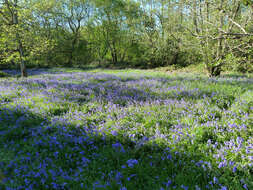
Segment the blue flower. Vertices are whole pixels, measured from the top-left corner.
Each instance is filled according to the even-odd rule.
[[[124,153],[125,151],[123,145],[120,143],[114,143],[116,144],[112,144],[112,147],[116,150]]]
[[[128,167],[133,168],[134,166],[134,165],[138,164],[138,160],[134,159],[130,159],[126,162],[128,166]]]
[[[166,187],[169,187],[172,183],[171,179],[170,181],[169,179],[167,183],[166,182]]]
[[[112,132],[111,130],[111,134],[114,136],[117,136],[118,134],[118,132],[114,130]]]
[[[217,184],[218,182],[218,180],[215,176],[213,179],[214,184]]]
[[[185,189],[183,190],[188,190],[190,188],[188,186],[182,185],[181,184],[181,188]]]
[[[221,186],[221,189],[219,190],[227,190],[227,187],[225,186]]]

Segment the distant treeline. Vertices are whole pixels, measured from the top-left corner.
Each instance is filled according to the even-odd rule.
[[[25,67],[43,67],[62,66],[69,67],[78,66],[82,67],[92,64],[103,66],[150,68],[172,65],[183,67],[191,64],[204,63],[211,76],[218,76],[223,68],[244,72],[253,72],[252,60],[253,50],[253,4],[251,0],[151,0],[29,0],[25,1],[17,0],[0,0],[0,64],[8,68],[20,65],[22,77],[26,75]]]

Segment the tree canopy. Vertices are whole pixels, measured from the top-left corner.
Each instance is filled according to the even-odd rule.
[[[253,47],[253,4],[252,0],[161,0],[56,0],[0,0],[0,65],[11,66],[20,65],[22,76],[26,76],[25,68],[32,66],[83,66],[93,63],[102,66],[110,64],[117,66],[123,65],[132,67],[149,68],[173,65],[183,67],[191,64],[204,63],[210,76],[218,76],[224,67],[244,72],[253,71],[252,63]]]

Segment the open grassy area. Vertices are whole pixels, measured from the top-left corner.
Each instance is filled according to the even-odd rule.
[[[31,70],[27,79],[7,78],[0,78],[0,189],[71,189],[75,190],[84,189],[137,190],[187,189],[191,190],[206,189],[238,190],[243,189],[253,189],[253,78],[236,75],[226,75],[220,78],[208,78],[204,75],[189,74],[177,72],[173,74],[162,72],[135,70],[97,70],[85,71],[74,69],[55,69],[51,70]]]

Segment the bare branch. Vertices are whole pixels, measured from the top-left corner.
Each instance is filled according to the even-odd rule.
[[[243,27],[236,22],[230,18],[228,19],[235,25],[242,30],[244,34],[248,34],[247,33]]]
[[[245,33],[247,34],[243,33],[225,33],[222,35],[226,35],[230,36],[228,35],[233,36],[241,36],[242,37],[253,36],[253,34],[251,33]]]

